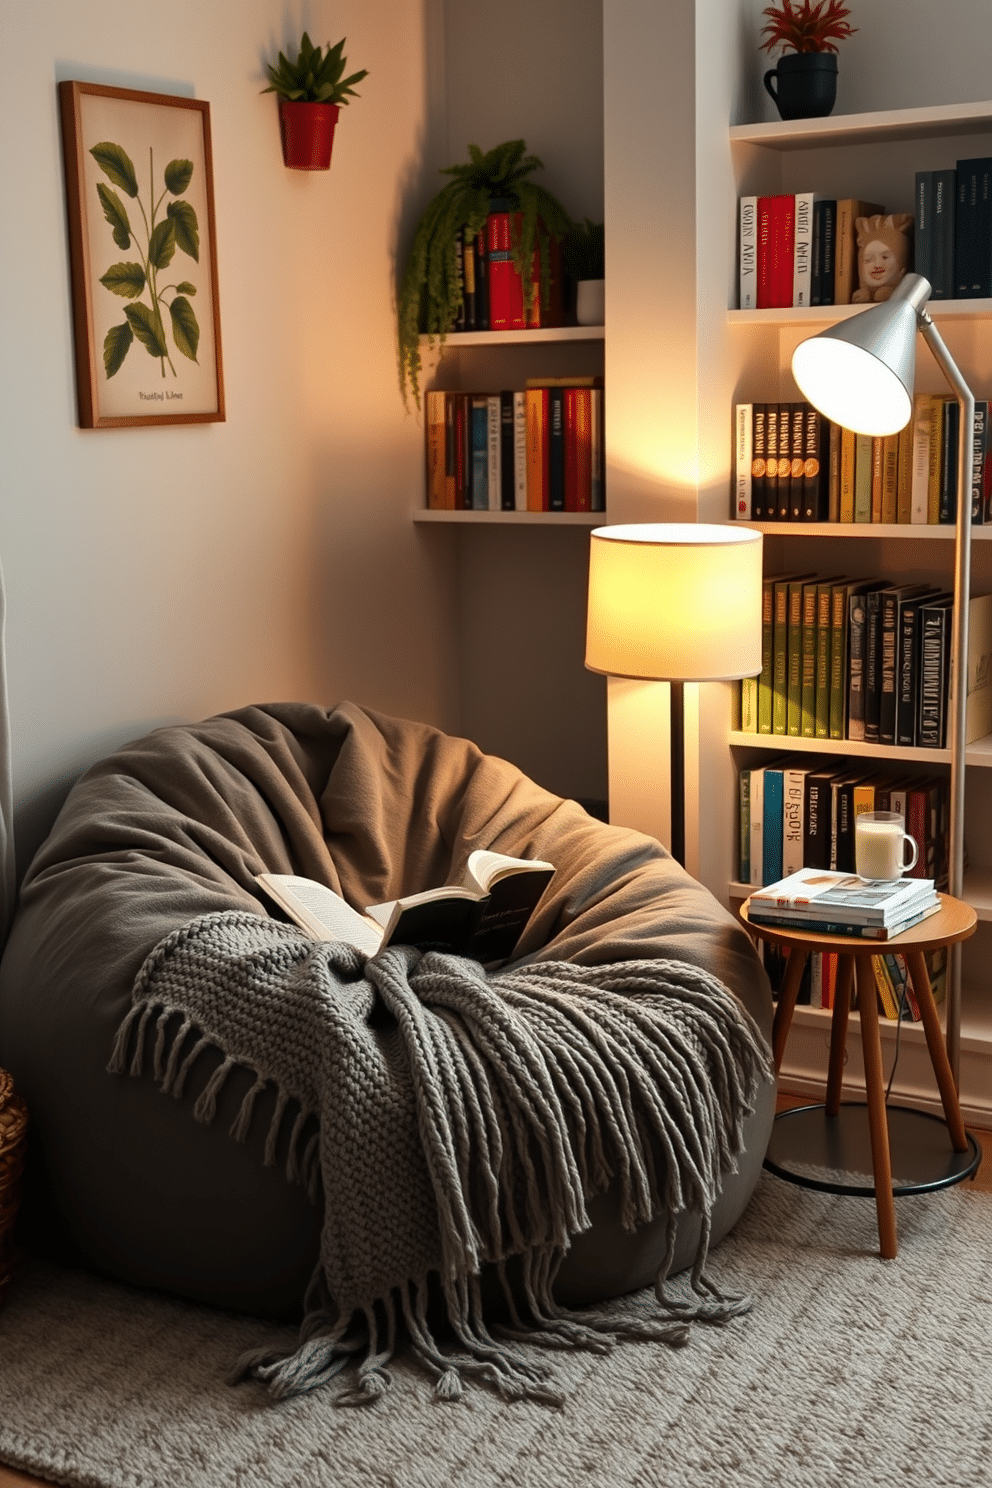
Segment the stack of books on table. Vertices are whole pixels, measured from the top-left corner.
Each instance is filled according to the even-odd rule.
[[[856,875],[804,868],[773,884],[753,892],[748,902],[748,921],[757,927],[805,930],[886,941],[938,911],[941,904],[932,879],[903,878],[893,881],[867,880]]]

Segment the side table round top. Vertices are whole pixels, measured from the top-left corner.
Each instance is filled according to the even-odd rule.
[[[854,955],[886,954],[892,950],[925,950],[949,945],[968,938],[975,932],[978,918],[973,907],[946,894],[938,894],[942,906],[939,911],[889,939],[883,940],[859,936],[831,934],[814,929],[761,924],[751,921],[748,914],[749,899],[743,903],[739,912],[742,923],[759,937],[787,947],[801,945],[810,950],[841,951]]]

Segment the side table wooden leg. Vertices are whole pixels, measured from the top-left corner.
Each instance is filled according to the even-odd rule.
[[[923,954],[918,951],[905,951],[904,955],[916,996],[948,1128],[955,1151],[962,1152],[967,1150],[968,1142],[960,1109],[958,1093],[950,1066]]]
[[[797,945],[790,949],[785,973],[779,994],[773,1024],[773,1052],[776,1074],[780,1070],[788,1034],[792,1019],[804,967],[808,953]]]
[[[832,1019],[827,1092],[825,1109],[828,1117],[838,1116],[844,1069],[847,1031],[850,1008],[850,997],[855,965],[853,956],[841,955],[838,960]]]
[[[881,1255],[885,1258],[895,1258],[898,1250],[882,1060],[875,982],[871,955],[862,954],[857,956],[857,980],[874,1182]]]

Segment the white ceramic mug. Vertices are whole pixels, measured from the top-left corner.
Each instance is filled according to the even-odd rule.
[[[902,877],[917,864],[918,846],[915,840],[905,832],[904,818],[899,812],[863,812],[855,819],[855,868],[859,877],[879,881],[894,881]],[[911,848],[911,857],[905,861],[905,843]]]

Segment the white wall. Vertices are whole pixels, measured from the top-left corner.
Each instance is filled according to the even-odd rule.
[[[458,640],[459,727],[486,749],[511,759],[548,790],[594,800],[606,797],[606,710],[604,681],[583,669],[588,531],[550,526],[533,529],[486,527],[428,534],[435,546],[445,539],[459,583]],[[487,150],[506,140],[521,137],[544,164],[535,175],[577,219],[603,220],[603,73],[602,0],[439,0],[438,24],[443,40],[443,86],[435,93],[438,167],[467,159],[469,142]],[[601,372],[602,342],[564,348],[503,349],[482,359],[464,354],[459,386],[522,387],[526,376]],[[444,183],[435,175],[433,191]]]
[[[151,1],[6,0],[0,18],[3,55],[17,59],[0,91],[3,220],[0,224],[0,305],[4,350],[0,373],[0,547],[8,591],[8,664],[21,858],[33,847],[54,803],[82,766],[161,721],[194,718],[256,701],[305,698],[331,703],[343,697],[451,726],[450,577],[407,518],[422,489],[422,430],[398,397],[393,320],[394,245],[417,208],[426,138],[426,25],[422,0],[308,0],[288,8],[269,0],[177,0],[165,9]],[[227,423],[157,429],[83,431],[76,428],[68,268],[56,84],[65,77],[198,97],[211,105]],[[274,98],[261,95],[265,60],[297,43],[304,26],[318,43],[346,36],[349,66],[370,69],[359,99],[342,111],[330,174],[289,172],[282,165]]]

